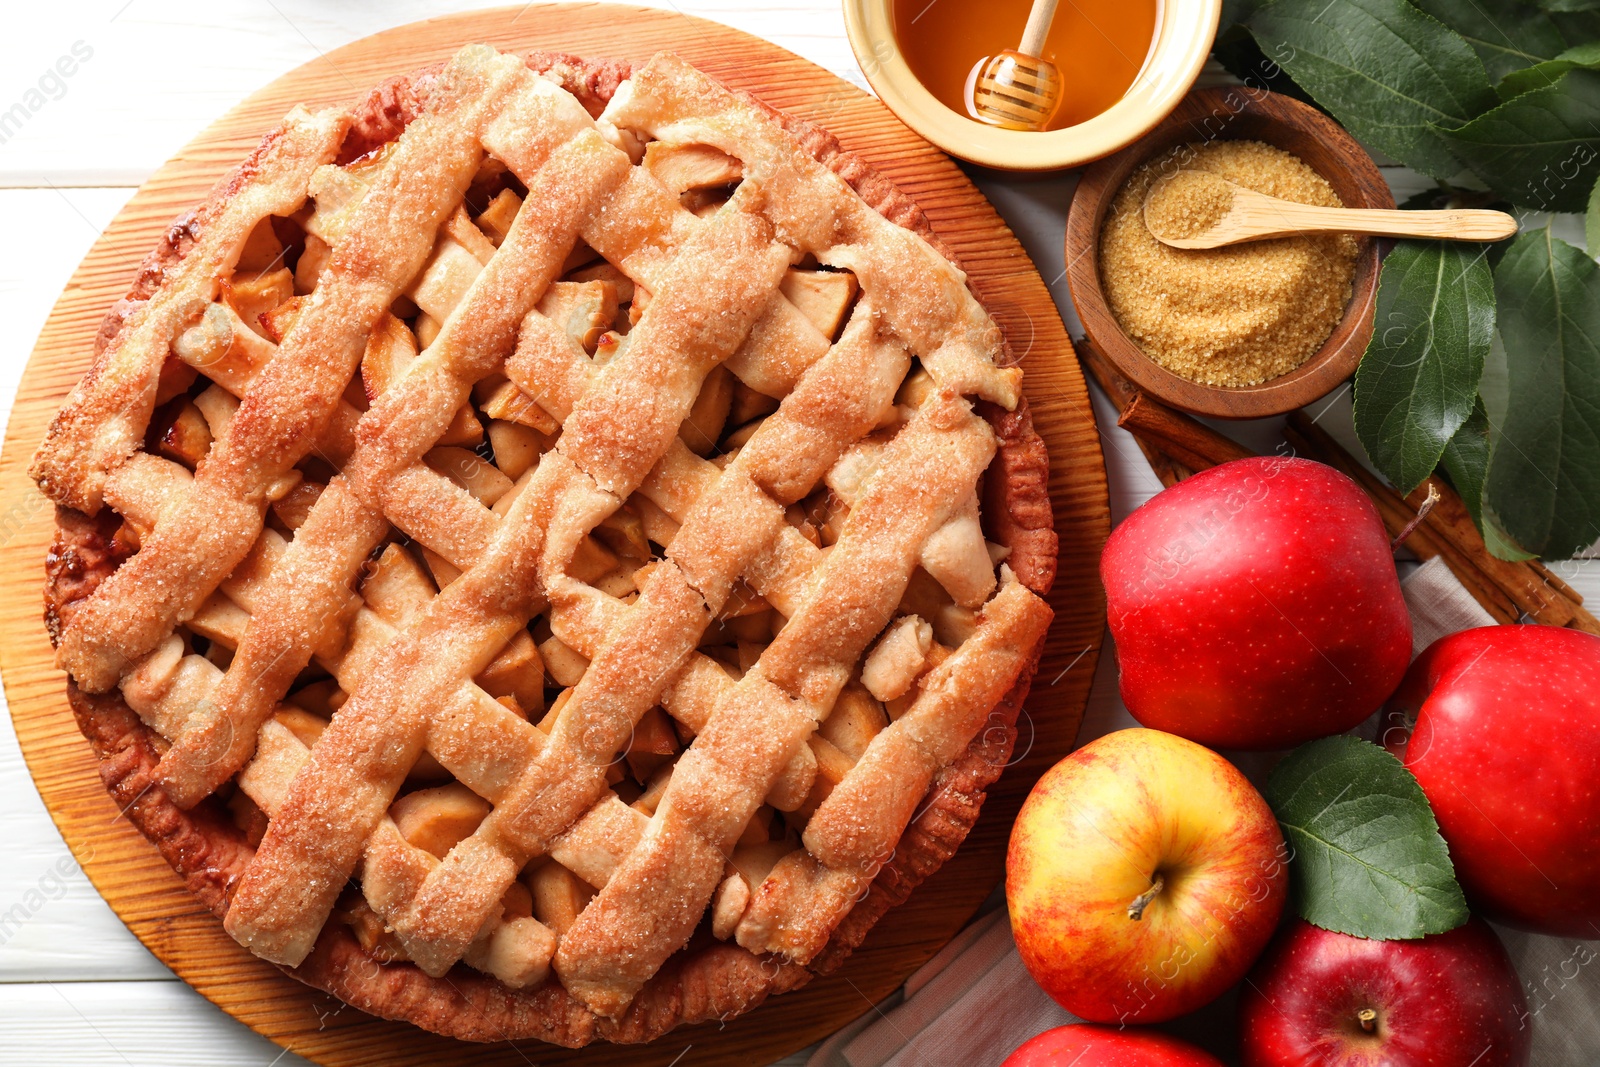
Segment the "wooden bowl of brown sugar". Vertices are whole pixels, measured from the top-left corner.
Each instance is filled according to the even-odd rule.
[[[1187,95],[1170,116],[1137,143],[1086,168],[1073,196],[1066,227],[1067,274],[1072,299],[1090,340],[1139,388],[1167,404],[1198,414],[1227,418],[1260,418],[1292,411],[1327,395],[1352,376],[1372,334],[1380,255],[1375,241],[1363,238],[1354,248],[1341,236],[1354,267],[1342,316],[1335,307],[1322,323],[1336,319],[1324,342],[1295,368],[1251,385],[1206,384],[1176,373],[1151,356],[1122,326],[1108,299],[1103,270],[1101,239],[1108,213],[1125,185],[1145,165],[1184,145],[1251,140],[1288,152],[1321,177],[1347,208],[1394,208],[1394,200],[1375,162],[1341,126],[1314,108],[1286,96],[1244,86],[1196,90]],[[1325,286],[1308,286],[1308,299],[1326,298]]]

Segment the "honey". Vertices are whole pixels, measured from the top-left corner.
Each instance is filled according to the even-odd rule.
[[[1101,113],[1121,99],[1142,69],[1156,34],[1160,0],[1063,0],[1055,13],[1042,58],[1055,65],[1062,82],[1062,100],[1047,129],[1073,126]],[[969,77],[984,58],[1018,46],[1031,4],[1030,0],[893,0],[893,25],[899,48],[915,76],[935,97],[958,114],[971,115]]]

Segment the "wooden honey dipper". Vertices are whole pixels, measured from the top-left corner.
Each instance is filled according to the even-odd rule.
[[[1047,35],[1058,5],[1058,0],[1034,0],[1020,43],[1016,50],[1006,50],[981,62],[974,85],[972,104],[977,117],[990,124],[1005,128],[1023,130],[1041,130],[1049,123],[1060,101],[1061,81],[1055,66],[1041,58]]]

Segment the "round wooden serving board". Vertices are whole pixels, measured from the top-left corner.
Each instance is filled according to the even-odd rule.
[[[1094,672],[1104,620],[1096,562],[1110,525],[1104,469],[1083,379],[1052,299],[1021,247],[981,195],[948,158],[902,126],[881,104],[831,74],[765,41],[708,21],[660,11],[598,4],[534,5],[458,15],[409,25],[355,42],[287,74],[241,103],[151,177],[110,225],[74,274],[43,328],[20,386],[0,459],[0,667],[20,745],[45,804],[93,883],[136,936],[163,962],[218,1006],[262,1034],[321,1064],[743,1064],[764,1063],[805,1046],[869,1010],[956,933],[1002,876],[1006,834],[1022,798],[1041,772],[1072,747]],[[826,127],[915,198],[970,273],[973,285],[1022,355],[1035,421],[1049,448],[1061,559],[1053,600],[1057,619],[1022,722],[1015,763],[991,791],[980,822],[956,857],[882,921],[840,971],[722,1026],[682,1028],[647,1047],[594,1046],[574,1052],[535,1044],[470,1045],[368,1016],[290,978],[234,943],[103,792],[89,747],[76,728],[42,623],[43,559],[53,526],[52,508],[25,475],[31,455],[66,393],[87,367],[99,322],[171,219],[193,204],[295,104],[348,105],[382,79],[444,58],[474,40],[516,52],[538,49],[640,61],[669,48],[721,80]]]

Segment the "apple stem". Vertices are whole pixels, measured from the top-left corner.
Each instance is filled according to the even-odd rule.
[[[1363,1032],[1370,1034],[1375,1033],[1376,1029],[1377,1014],[1375,1010],[1370,1008],[1363,1008],[1358,1012],[1357,1017],[1360,1027]]]
[[[1152,884],[1146,891],[1135,898],[1130,904],[1127,911],[1128,919],[1135,921],[1141,921],[1145,910],[1149,905],[1164,889],[1164,877],[1158,872],[1154,874]]]
[[[1391,542],[1391,551],[1397,548],[1410,537],[1431,511],[1441,498],[1437,486],[1430,482],[1427,495],[1414,516],[1398,533]]]

